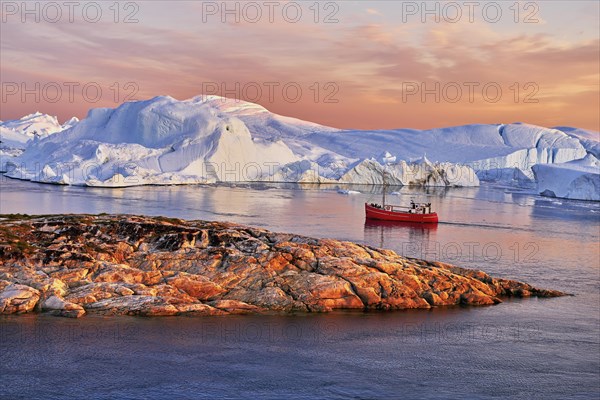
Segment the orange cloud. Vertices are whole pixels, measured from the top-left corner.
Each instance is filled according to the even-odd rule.
[[[3,85],[14,83],[27,85],[76,82],[83,86],[94,82],[102,88],[103,96],[94,103],[77,91],[76,100],[34,101],[32,95],[22,100],[20,94],[3,97],[0,119],[16,118],[37,110],[67,118],[73,115],[83,117],[90,107],[119,105],[136,88],[135,99],[165,94],[184,99],[218,87],[218,93],[258,102],[275,112],[338,127],[371,129],[404,127],[425,128],[473,123],[525,121],[542,125],[570,125],[599,130],[600,40],[559,40],[550,32],[501,31],[481,24],[394,24],[379,18],[376,25],[356,15],[346,15],[339,24],[290,24],[280,20],[275,23],[251,24],[201,24],[178,27],[147,24],[119,25],[99,22],[91,30],[89,24],[6,24],[1,31],[2,63],[0,67]],[[492,95],[497,84],[503,95],[494,103],[481,92],[488,84]],[[441,88],[423,96],[423,90],[437,87]],[[455,102],[457,86],[464,92]],[[472,102],[468,91],[476,83]],[[294,89],[301,88],[302,95],[296,99]],[[361,9],[365,18],[373,18]],[[258,97],[256,87],[263,91]]]

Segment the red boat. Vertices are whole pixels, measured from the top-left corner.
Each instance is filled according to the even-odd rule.
[[[415,203],[412,199],[409,207],[386,204],[386,193],[387,187],[385,165],[382,174],[383,186],[382,201],[382,205],[371,203],[372,204],[365,203],[366,218],[369,219],[400,222],[437,224],[438,220],[438,216],[436,212],[431,212],[431,203]]]
[[[418,223],[438,223],[438,217],[437,213],[431,211],[431,203],[415,203],[411,201],[411,207],[405,207],[386,204],[382,205],[371,203],[372,204],[365,203],[366,219],[372,219],[390,221],[398,221]]]

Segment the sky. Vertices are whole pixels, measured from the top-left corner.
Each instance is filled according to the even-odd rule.
[[[360,129],[429,128],[477,123],[526,122],[546,126],[573,126],[600,131],[600,2],[596,1],[336,1],[163,1],[29,2],[1,0],[0,79],[2,84],[0,120],[14,119],[36,111],[58,116],[61,122],[73,116],[84,118],[90,108],[119,106],[122,102],[166,95],[182,100],[202,94],[215,94],[256,102],[276,113],[341,128]]]

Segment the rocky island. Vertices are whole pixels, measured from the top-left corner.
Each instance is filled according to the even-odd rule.
[[[493,278],[481,271],[466,269],[447,264],[402,257],[392,251],[331,239],[317,239],[291,234],[285,234],[228,223],[123,215],[58,215],[48,216],[0,215],[0,314],[24,313],[33,311],[68,317],[79,317],[89,313],[116,315],[164,316],[175,315],[217,315],[247,313],[327,312],[336,309],[381,310],[410,309],[452,305],[493,305],[501,302],[501,297],[552,297],[564,295],[558,291],[539,289],[517,281]]]

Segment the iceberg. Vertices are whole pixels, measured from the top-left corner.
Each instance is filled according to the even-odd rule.
[[[582,145],[588,153],[592,154],[595,158],[600,159],[600,132],[596,132],[572,127],[556,127],[555,129],[561,130],[571,137],[579,140]]]
[[[381,184],[384,168],[389,184],[429,186],[478,186],[481,181],[506,181],[514,185],[532,184],[535,178],[532,166],[562,164],[583,158],[595,149],[594,139],[579,137],[581,133],[574,128],[569,131],[520,123],[508,124],[481,124],[424,130],[403,129],[385,130],[343,130],[276,114],[257,104],[214,96],[200,96],[181,101],[168,96],[159,96],[148,100],[128,102],[116,108],[91,109],[84,120],[73,119],[61,125],[51,120],[54,132],[34,140],[17,137],[21,151],[2,158],[10,177],[50,183],[115,187],[151,184],[188,184],[222,182],[280,182]],[[2,123],[2,137],[10,141],[17,132]]]
[[[284,165],[298,161],[298,157],[280,140],[269,141],[253,138],[244,124],[237,118],[228,116],[211,107],[207,107],[199,98],[181,102],[167,96],[161,96],[149,100],[126,103],[115,109],[92,109],[87,117],[70,128],[29,144],[23,154],[15,159],[8,176],[42,182],[96,186],[119,187],[147,184],[166,184],[209,183],[219,181],[246,181],[259,180],[275,166]],[[57,176],[68,176],[67,180],[56,181]]]
[[[45,137],[49,135],[65,129],[65,127],[59,123],[57,117],[38,112],[24,116],[17,120],[11,120],[0,122],[0,126],[3,131],[11,131],[22,135],[30,139],[37,137]]]
[[[584,200],[600,201],[600,162],[593,154],[589,154],[582,159],[560,164],[534,165],[533,170],[538,186],[538,190],[542,196]]]
[[[34,141],[69,128],[77,123],[78,119],[74,117],[61,125],[56,116],[51,116],[37,112],[25,116],[16,120],[0,121],[0,171],[6,171],[6,164],[8,160],[22,154],[30,141]]]
[[[425,158],[414,162],[403,161],[383,165],[373,159],[368,159],[360,162],[342,176],[339,181],[345,183],[354,183],[358,182],[370,184],[383,184],[383,178],[385,172],[385,183],[393,185],[414,186],[425,186],[429,187],[434,186],[457,187],[479,186],[480,181],[472,168],[465,165],[454,164],[447,162],[438,162],[434,163]]]

